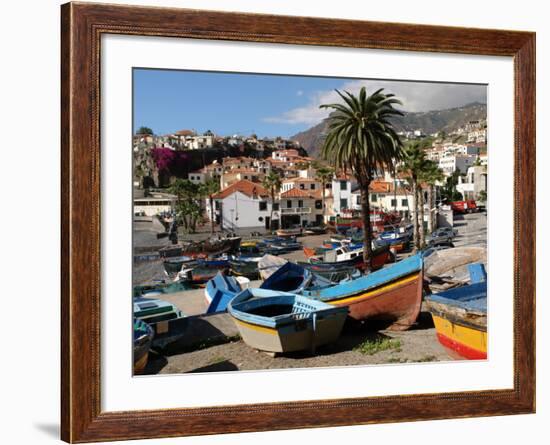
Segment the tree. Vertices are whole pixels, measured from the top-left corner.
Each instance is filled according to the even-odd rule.
[[[211,228],[211,233],[214,233],[214,208],[213,197],[220,189],[220,181],[214,178],[210,178],[204,183],[200,185],[200,193],[209,199],[210,212]]]
[[[147,135],[152,135],[154,134],[152,129],[148,127],[144,126],[140,126],[142,127],[139,127],[136,133],[136,134]]]
[[[435,224],[435,196],[434,192],[435,184],[444,180],[444,176],[442,171],[434,161],[427,160],[423,174],[423,180],[427,183],[428,187],[428,203],[429,207],[428,228],[428,232],[430,233],[434,230]]]
[[[278,173],[271,169],[268,174],[263,178],[262,185],[269,191],[271,198],[270,226],[271,231],[273,227],[273,209],[275,202],[275,195],[279,190],[281,186],[281,179]]]
[[[199,186],[186,179],[181,179],[177,178],[169,188],[169,192],[176,195],[176,213],[178,218],[182,223],[185,229],[195,233],[196,230],[196,224],[201,215],[200,197],[201,197]]]
[[[459,201],[463,199],[463,195],[457,191],[456,187],[458,183],[459,177],[462,176],[461,172],[457,169],[448,177],[447,177],[445,185],[442,190],[442,197],[446,202]]]
[[[400,166],[400,171],[406,175],[412,190],[414,202],[414,248],[417,250],[423,247],[423,239],[424,235],[423,224],[423,193],[421,187],[419,187],[422,176],[426,168],[427,161],[425,157],[425,153],[418,141],[410,144],[405,148],[402,162]]]
[[[372,228],[370,222],[370,212],[369,187],[375,174],[386,169],[393,170],[395,162],[401,159],[403,155],[402,149],[403,145],[390,120],[394,116],[404,114],[393,107],[402,103],[392,94],[385,94],[381,88],[368,97],[365,87],[361,87],[358,97],[348,92],[335,91],[345,103],[324,104],[319,107],[334,109],[328,119],[327,135],[322,148],[322,156],[334,165],[336,169],[350,170],[355,176],[361,191],[361,202],[364,231],[364,259],[368,269],[372,270]]]
[[[334,172],[331,168],[323,166],[319,166],[316,170],[316,178],[321,182],[321,186],[323,217],[323,223],[325,223],[326,208],[325,203],[325,198],[326,184],[332,181],[334,176]]]

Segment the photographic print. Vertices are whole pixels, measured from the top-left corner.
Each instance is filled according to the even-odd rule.
[[[135,374],[165,374],[429,362],[487,359],[487,276],[486,269],[487,223],[487,85],[406,80],[364,79],[134,68],[133,73],[133,300]]]

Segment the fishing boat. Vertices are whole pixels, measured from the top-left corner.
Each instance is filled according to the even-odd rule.
[[[188,290],[188,288],[183,283],[179,283],[160,281],[155,281],[143,284],[133,287],[133,297],[157,297],[161,295],[166,294]]]
[[[249,257],[242,258],[240,257],[235,259],[229,260],[230,270],[232,275],[245,277],[254,280],[259,279],[260,275],[258,263],[262,257]]]
[[[148,323],[150,325],[154,325],[159,322],[183,317],[184,315],[176,306],[163,300],[149,297],[137,297],[133,299],[134,317]]]
[[[133,331],[133,366],[134,374],[141,374],[146,366],[147,365],[148,357],[154,334],[153,329],[146,323],[140,319],[134,318]]]
[[[392,330],[406,330],[415,323],[421,307],[423,288],[423,263],[421,254],[417,254],[388,267],[353,280],[346,281],[332,286],[314,290],[305,290],[301,294],[307,297],[338,306],[348,306],[350,317],[358,320],[379,320],[389,324],[388,328]]]
[[[226,237],[228,238],[216,239],[211,239],[195,242],[196,241],[190,242],[182,246],[181,255],[195,257],[220,255],[224,253],[230,254],[237,252],[241,243],[241,237]]]
[[[309,270],[301,266],[291,262],[287,262],[279,268],[264,281],[259,288],[292,293],[300,293],[307,288],[318,288],[332,285],[333,283],[322,277],[318,277]]]
[[[340,334],[347,315],[347,307],[338,308],[322,302],[309,299],[298,295],[263,289],[247,289],[238,294],[228,305],[228,311],[234,320],[244,342],[251,347],[260,350],[275,353],[284,353],[307,350],[314,352],[317,347],[334,342]]]
[[[184,264],[190,264],[197,260],[189,256],[178,256],[176,257],[171,257],[167,258],[163,261],[163,265],[165,270],[168,275],[177,273],[181,270]]]
[[[227,271],[229,268],[229,260],[200,264],[188,268],[184,268],[177,274],[175,281],[183,282],[194,285],[202,285],[211,279],[220,271]]]
[[[267,254],[262,257],[258,263],[261,278],[264,280],[266,279],[283,265],[289,261],[285,259],[273,255]]]
[[[324,264],[330,267],[339,264],[347,266],[353,266],[359,269],[365,269],[366,265],[363,259],[363,247],[356,249],[351,249],[346,246],[342,246],[335,249],[327,250],[318,255],[312,255],[308,257],[309,262],[313,264]],[[373,270],[381,269],[391,258],[389,247],[384,246],[373,248],[371,265]]]
[[[208,306],[206,313],[208,314],[220,312],[224,312],[227,308],[227,305],[231,299],[235,297],[242,289],[241,285],[236,277],[229,276],[225,273],[219,272],[211,279],[210,279],[205,287],[205,296]]]
[[[293,237],[300,236],[304,233],[302,227],[291,227],[293,228],[281,229],[277,230],[276,233],[278,237]]]
[[[459,359],[481,360],[487,358],[487,286],[485,270],[482,264],[469,264],[471,284],[427,296],[426,302],[433,319],[439,341],[445,348],[452,358]]]

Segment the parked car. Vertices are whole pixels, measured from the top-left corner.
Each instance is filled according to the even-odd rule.
[[[458,213],[462,214],[467,213],[477,212],[478,210],[475,200],[465,200],[463,201],[455,201],[450,203],[452,209],[454,213]]]
[[[432,232],[431,234],[427,239],[427,243],[430,247],[434,246],[443,245],[447,245],[452,246],[454,237],[457,235],[457,231],[449,227],[445,227],[443,228],[439,228]]]

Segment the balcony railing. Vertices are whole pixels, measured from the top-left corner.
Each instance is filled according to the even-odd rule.
[[[311,207],[293,207],[291,208],[281,208],[280,210],[282,214],[309,214],[313,211]]]

